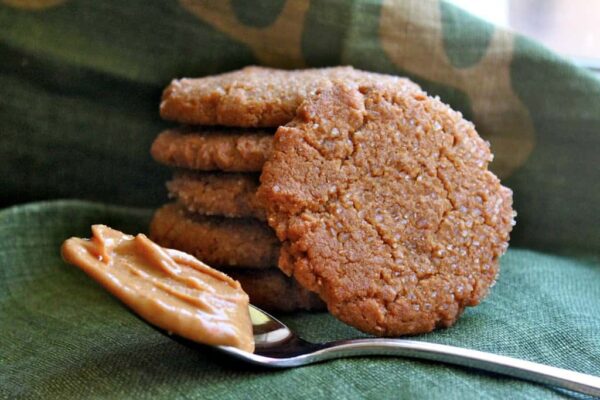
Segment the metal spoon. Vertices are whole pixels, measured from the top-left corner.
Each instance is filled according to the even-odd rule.
[[[600,377],[585,374],[532,362],[484,352],[445,345],[412,340],[377,338],[342,340],[325,343],[311,343],[300,338],[284,324],[269,314],[251,305],[250,310],[256,349],[254,353],[249,353],[233,347],[225,346],[215,346],[219,351],[248,363],[266,367],[281,368],[296,367],[338,358],[373,355],[386,356],[399,356],[437,361],[510,376],[521,379],[563,388],[594,396],[600,396]],[[194,347],[198,345],[178,337],[174,337],[178,342]]]

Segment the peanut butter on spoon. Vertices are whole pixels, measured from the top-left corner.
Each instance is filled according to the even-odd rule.
[[[103,225],[92,225],[92,239],[71,238],[65,241],[61,248],[62,257],[68,262],[79,267],[140,316],[154,325],[188,339],[205,344],[232,346],[250,352],[254,351],[253,331],[248,309],[249,299],[237,281],[203,263],[189,254],[159,246],[142,234],[133,237]]]

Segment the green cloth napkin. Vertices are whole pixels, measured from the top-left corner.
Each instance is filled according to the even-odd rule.
[[[600,243],[600,219],[596,210],[600,197],[600,168],[596,165],[600,148],[600,80],[522,37],[487,24],[443,2],[428,0],[265,0],[246,2],[239,0],[168,0],[148,2],[141,0],[0,0],[0,97],[2,194],[0,206],[35,200],[74,197],[125,205],[156,206],[165,200],[164,182],[170,173],[152,162],[149,152],[151,142],[165,125],[157,116],[161,91],[174,77],[203,76],[255,64],[290,68],[348,64],[359,68],[411,77],[432,95],[437,95],[474,122],[480,134],[490,141],[496,157],[493,168],[514,191],[515,206],[520,216],[511,243],[548,251],[597,251]]]
[[[568,396],[566,392],[466,369],[412,360],[374,357],[339,361],[287,371],[254,370],[209,351],[190,351],[147,327],[79,271],[61,262],[58,252],[60,242],[72,235],[89,236],[89,224],[105,223],[130,233],[146,231],[151,208],[166,201],[164,183],[170,172],[152,161],[148,149],[157,132],[170,125],[159,120],[158,112],[161,90],[173,77],[210,75],[254,64],[293,68],[348,64],[363,69],[408,76],[474,121],[480,134],[489,141],[496,156],[492,168],[514,192],[517,222],[497,286],[481,306],[468,310],[455,327],[417,338],[490,351],[600,375],[600,177],[600,80],[527,39],[479,20],[444,2],[429,0],[275,0],[245,1],[171,0],[147,2],[140,0],[0,0],[0,208],[0,270],[0,398],[247,398],[264,397],[315,398],[531,398]],[[360,335],[326,314],[285,315],[284,320],[308,339],[323,340]],[[61,198],[81,198],[95,203],[70,201],[44,202],[12,207],[21,203]]]
[[[112,398],[285,398],[469,398],[519,398],[564,397],[566,392],[495,375],[436,363],[397,358],[371,357],[341,360],[290,370],[262,370],[244,365],[215,352],[190,350],[163,336],[134,316],[115,299],[78,269],[62,262],[59,253],[60,242],[71,235],[89,236],[91,224],[102,222],[129,232],[145,231],[150,211],[74,201],[57,201],[14,207],[0,212],[0,331],[0,399],[26,398],[61,399],[95,397]],[[468,309],[455,327],[415,338],[488,351],[600,375],[600,269],[591,264],[512,248],[503,259],[501,277],[491,294],[479,307]],[[315,314],[300,313],[281,317],[295,330],[309,340],[328,340],[360,336],[358,332],[325,313]]]

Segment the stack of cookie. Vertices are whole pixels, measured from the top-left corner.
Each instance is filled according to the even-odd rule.
[[[174,202],[157,210],[151,225],[151,237],[161,245],[186,251],[238,279],[254,304],[270,310],[326,309],[339,319],[363,331],[384,336],[414,334],[452,325],[466,307],[478,304],[492,285],[514,221],[511,192],[487,169],[492,157],[488,143],[481,139],[471,123],[438,99],[431,97],[408,79],[359,71],[346,67],[292,71],[253,67],[207,78],[174,80],[163,94],[161,117],[186,125],[161,133],[153,145],[152,154],[157,161],[175,169],[174,178],[166,184]]]
[[[284,125],[293,119],[297,108],[307,96],[319,88],[330,85],[332,80],[362,82],[394,82],[407,89],[416,88],[415,84],[406,79],[356,70],[350,67],[341,67],[288,71],[259,67],[248,67],[238,71],[204,78],[174,80],[164,91],[160,111],[164,119],[181,123],[181,127],[162,132],[153,143],[151,153],[156,161],[174,169],[173,179],[167,183],[169,194],[174,201],[156,211],[150,229],[151,237],[161,245],[190,253],[212,266],[219,268],[238,280],[249,295],[252,303],[268,310],[284,311],[325,309],[324,304],[318,296],[298,285],[294,279],[286,276],[277,268],[280,248],[280,243],[266,222],[265,210],[256,197],[260,173],[271,152],[274,133],[279,126]]]
[[[175,201],[160,208],[155,214],[150,229],[152,238],[164,246],[181,250],[194,255],[208,264],[222,270],[239,281],[255,305],[273,311],[311,310],[324,308],[323,304],[316,295],[299,286],[293,278],[286,277],[277,267],[280,243],[265,221],[265,211],[256,198],[260,169],[270,151],[273,132],[265,130],[222,129],[198,128],[173,129],[162,132],[154,141],[151,152],[155,160],[174,169],[173,179],[166,183],[170,195]]]

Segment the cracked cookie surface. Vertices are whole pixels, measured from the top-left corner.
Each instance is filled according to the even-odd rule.
[[[187,78],[175,80],[164,90],[160,107],[161,118],[186,124],[215,125],[238,127],[277,127],[287,123],[293,119],[297,108],[304,99],[318,88],[325,85],[333,79],[339,79],[364,83],[384,81],[416,90],[420,90],[416,84],[405,78],[357,70],[351,67],[335,67],[315,69],[291,70],[284,70],[262,67],[250,66],[239,70],[212,76],[191,79]]]
[[[445,104],[421,91],[403,90],[402,86],[387,83],[362,85],[336,82],[318,91],[300,106],[294,120],[276,132],[271,159],[264,166],[258,194],[267,209],[268,221],[282,242],[279,267],[305,287],[318,293],[335,317],[363,331],[382,336],[395,336],[420,333],[452,325],[467,306],[478,305],[495,281],[500,257],[508,246],[509,233],[513,224],[512,195],[487,168],[492,156],[488,144],[479,137],[472,124]]]

